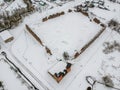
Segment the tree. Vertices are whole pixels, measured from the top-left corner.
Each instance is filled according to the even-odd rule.
[[[108,22],[108,26],[112,29],[114,30],[118,29],[119,25],[118,21],[117,21],[113,19],[112,19]]]
[[[4,2],[10,2],[12,0],[4,0]]]
[[[108,0],[115,3],[117,1],[115,0]]]
[[[65,52],[63,53],[63,57],[65,60],[69,60],[69,56],[70,57],[68,53],[69,52]]]
[[[87,90],[92,90],[92,88],[91,87],[87,87]]]
[[[109,76],[105,76],[102,78],[106,86],[110,87],[114,87],[114,83],[113,82]]]
[[[0,83],[0,88],[2,88],[2,90],[4,90],[3,82],[1,80]]]

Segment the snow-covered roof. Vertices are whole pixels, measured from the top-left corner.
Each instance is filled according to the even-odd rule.
[[[24,8],[26,8],[26,4],[21,0],[15,0],[15,1],[11,3],[11,4],[7,6],[6,11],[9,11],[9,14],[12,15],[12,11],[17,10],[15,9],[19,9],[23,7]]]
[[[48,72],[52,74],[53,75],[56,73],[63,72],[64,69],[66,69],[67,63],[63,62],[64,61],[59,61],[57,64],[50,68]]]
[[[7,42],[5,41],[9,39],[9,38],[13,38],[13,37],[10,33],[9,31],[5,30],[4,32],[3,30],[0,34],[0,36],[3,40],[3,41]]]

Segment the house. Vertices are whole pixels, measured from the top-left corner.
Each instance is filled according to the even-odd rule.
[[[67,63],[62,61],[59,61],[59,62],[48,70],[48,72],[58,83],[62,80],[64,76],[66,76],[67,73],[71,71],[71,66],[72,64],[71,63]]]
[[[5,43],[11,42],[14,38],[10,33],[10,32],[6,30],[1,32],[0,31],[0,36]]]

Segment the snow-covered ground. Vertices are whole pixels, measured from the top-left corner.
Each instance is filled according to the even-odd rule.
[[[0,59],[0,81],[2,81],[4,86],[4,89],[7,90],[19,90],[17,89],[22,90],[29,90],[25,84],[24,83],[24,82],[20,76],[12,70],[8,63],[3,60],[5,59]],[[1,55],[0,58],[3,58]]]
[[[73,81],[68,89],[68,90],[72,90],[74,89],[79,90],[79,88],[84,88],[81,90],[85,90],[87,88],[85,87],[91,86],[86,82],[85,77],[90,75],[96,78],[97,80],[102,82],[102,80],[101,80],[103,76],[108,75],[111,77],[114,82],[115,86],[116,87],[120,88],[119,75],[120,74],[119,69],[120,69],[119,65],[120,65],[119,61],[120,57],[118,56],[120,56],[120,52],[116,51],[112,53],[107,55],[103,53],[103,43],[105,42],[117,40],[119,43],[120,41],[120,35],[117,33],[113,31],[112,33],[110,30],[108,32],[107,30],[105,34],[104,32],[104,35],[108,33],[109,33],[109,35],[105,37],[103,36],[105,38],[98,39],[97,41],[101,42],[102,39],[104,39],[97,49],[96,50],[92,55],[92,56],[87,58],[89,58],[89,61],[84,69],[80,72],[79,73],[76,77],[77,78]],[[100,87],[98,88],[93,90],[109,90],[111,89],[104,86],[100,86],[102,87]],[[88,51],[87,53],[91,54],[91,50],[90,49],[86,50]],[[96,46],[94,43],[91,49],[94,49],[95,48],[94,45]],[[86,57],[81,58],[84,59],[86,59]],[[100,84],[96,84],[96,88],[97,86],[98,85]],[[84,56],[84,53],[83,54]],[[85,54],[86,56],[86,53]]]
[[[91,76],[95,77],[97,81],[103,82],[101,77],[108,75],[112,80],[114,84],[114,87],[119,88],[120,88],[120,52],[117,50],[106,55],[103,51],[105,47],[103,46],[104,42],[113,42],[115,39],[119,44],[120,42],[120,34],[114,31],[107,27],[106,29],[98,39],[87,48],[78,58],[74,60],[74,64],[71,69],[71,72],[67,74],[59,84],[48,74],[48,69],[59,61],[56,60],[62,59],[62,54],[65,50],[66,51],[71,55],[73,54],[75,50],[79,50],[87,43],[101,28],[100,26],[95,24],[94,22],[90,22],[89,19],[84,16],[80,13],[68,13],[63,16],[61,16],[57,18],[49,20],[45,22],[41,22],[42,18],[51,14],[54,13],[71,8],[76,5],[79,2],[81,3],[82,1],[75,1],[75,3],[71,3],[71,2],[66,4],[62,7],[57,7],[51,10],[46,11],[42,13],[35,12],[34,14],[27,16],[24,20],[19,26],[15,28],[10,31],[14,36],[15,38],[13,42],[9,44],[4,44],[3,42],[2,48],[6,48],[9,54],[13,57],[12,62],[13,62],[25,72],[26,71],[25,75],[28,76],[35,85],[41,89],[39,90],[45,90],[49,88],[49,90],[87,90],[87,87],[90,86],[86,81],[86,76]],[[107,0],[105,0],[105,4],[109,11],[98,8],[89,9],[90,12],[92,12],[100,18],[103,23],[107,24],[112,18],[120,22],[120,4],[110,2]],[[6,67],[10,67],[5,63],[0,61],[0,67],[5,68],[3,69],[9,72],[4,72],[0,68],[0,71],[4,73],[0,74],[0,80],[4,81],[6,85],[7,88],[11,88],[7,90],[27,90],[26,86],[22,85],[20,81],[16,78],[13,72]],[[29,25],[29,26],[40,38],[43,42],[43,44],[50,48],[53,53],[53,54],[54,55],[50,56],[45,52],[45,48],[38,44],[36,40],[26,31],[25,24]],[[109,88],[99,83],[95,83],[93,90],[116,90],[118,89],[113,89],[109,87]],[[14,75],[14,79],[10,78],[7,82],[4,74],[5,74],[10,72],[12,77]],[[10,83],[11,81],[15,82],[18,82],[18,84],[16,83],[16,87],[14,87]]]
[[[106,7],[110,10],[104,10],[97,8],[90,9],[90,11],[94,13],[96,15],[102,18],[103,20],[104,18],[106,23],[107,22],[111,19],[114,19],[120,21],[120,17],[119,19],[120,13],[120,4],[116,3],[113,3],[107,0],[105,0],[105,7]]]

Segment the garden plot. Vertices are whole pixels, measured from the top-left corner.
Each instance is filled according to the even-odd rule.
[[[3,82],[4,90],[24,90],[29,90],[22,79],[12,70],[11,69],[9,65],[4,61],[1,59],[0,64],[0,81],[2,81]],[[3,90],[3,89],[0,88],[0,90]],[[0,58],[2,58],[1,55]]]
[[[38,24],[39,25],[32,25],[31,27],[33,31],[37,34],[46,46],[48,46],[52,52],[54,56],[61,59],[64,52],[68,52],[71,57],[76,51],[80,51],[82,47],[86,44],[101,30],[101,26],[98,25],[98,24],[91,22],[90,22],[89,18],[88,18],[80,13],[78,13],[72,12],[74,13],[69,13],[54,19],[46,21],[46,22]]]

